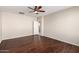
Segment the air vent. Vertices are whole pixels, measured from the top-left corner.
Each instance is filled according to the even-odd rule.
[[[23,12],[19,12],[19,14],[26,14]]]

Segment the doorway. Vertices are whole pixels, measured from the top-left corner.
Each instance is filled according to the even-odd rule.
[[[40,22],[39,22],[35,20],[33,22],[33,34],[35,35],[39,35],[40,33]]]

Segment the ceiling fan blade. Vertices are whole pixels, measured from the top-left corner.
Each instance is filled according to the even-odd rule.
[[[33,13],[35,11],[29,11],[29,13]]]
[[[42,6],[38,6],[38,10],[42,8]]]
[[[34,11],[37,11],[37,6],[35,6]]]
[[[40,12],[44,12],[46,11],[40,10],[37,11]]]
[[[29,7],[27,8],[34,10],[33,8]]]

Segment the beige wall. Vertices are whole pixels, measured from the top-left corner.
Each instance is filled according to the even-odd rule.
[[[2,38],[3,40],[6,39],[14,38],[19,37],[30,35],[34,34],[32,32],[32,23],[35,18],[36,17],[27,16],[13,13],[6,12],[2,12],[1,17],[2,15]]]
[[[2,40],[2,27],[1,16],[1,11],[0,14],[0,44]]]
[[[44,35],[49,37],[54,38],[58,40],[59,40],[73,44],[78,45],[79,45],[79,7],[73,7],[71,8],[57,12],[56,12],[52,14],[46,15],[44,18]]]

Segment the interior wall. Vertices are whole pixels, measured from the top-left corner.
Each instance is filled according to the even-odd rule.
[[[78,45],[79,45],[79,7],[73,7],[68,9],[67,9],[53,13],[45,16],[44,19],[44,35],[49,37],[54,38],[58,40],[73,44]]]
[[[1,16],[1,10],[0,13],[0,44],[2,40],[2,27]]]
[[[33,20],[37,19],[34,17],[24,15],[18,14],[7,12],[2,12],[1,17],[2,15],[2,36],[3,34],[2,39],[4,40],[5,39],[9,39],[19,37],[27,36],[28,35],[32,35],[33,34],[32,29],[33,27],[32,26]]]

